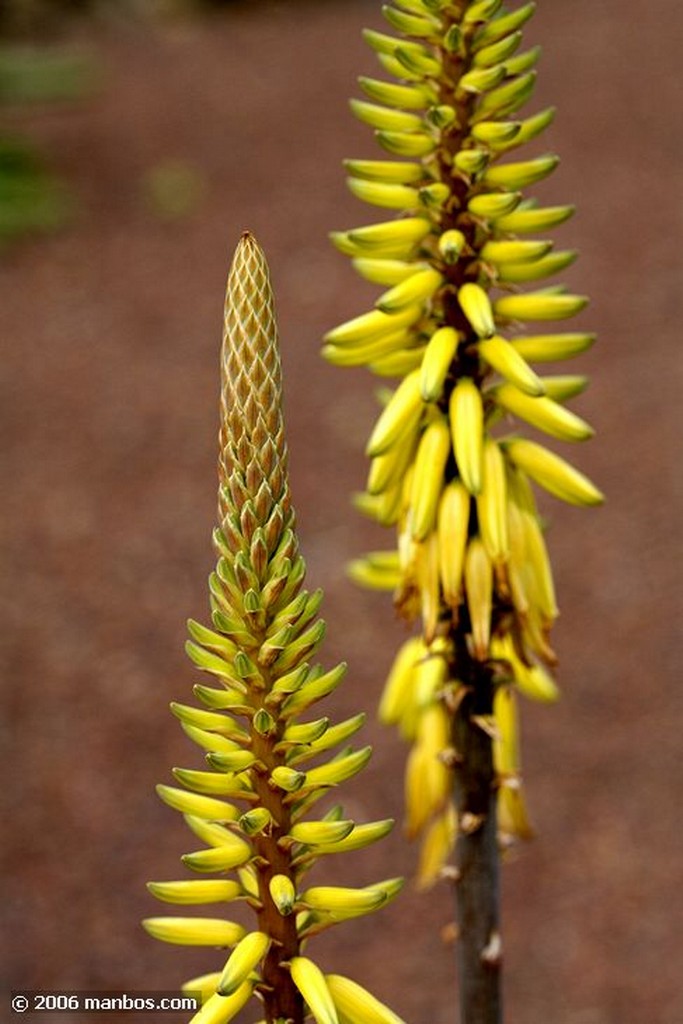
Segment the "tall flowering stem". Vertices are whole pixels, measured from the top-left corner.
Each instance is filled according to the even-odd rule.
[[[251,235],[245,234],[238,245],[228,280],[221,364],[221,415],[219,469],[219,526],[214,536],[219,562],[210,577],[211,628],[190,620],[187,653],[197,667],[215,682],[193,688],[201,706],[171,704],[186,734],[205,753],[209,771],[178,767],[172,771],[179,786],[160,785],[157,791],[164,802],[181,813],[204,847],[183,857],[184,865],[201,878],[149,883],[150,891],[163,902],[180,905],[248,905],[255,917],[252,929],[225,917],[152,917],[143,923],[150,935],[169,943],[226,948],[217,970],[186,982],[186,992],[200,992],[204,1003],[192,1019],[193,1024],[228,1024],[254,996],[261,1004],[255,1014],[270,1024],[302,1024],[310,1016],[319,1024],[401,1023],[398,1017],[358,984],[343,976],[324,973],[303,950],[309,938],[339,922],[369,913],[390,901],[400,890],[401,879],[388,879],[362,888],[306,885],[307,874],[320,857],[364,848],[389,832],[392,820],[355,824],[337,804],[316,820],[308,815],[319,799],[364,768],[372,750],[343,746],[363,725],[362,713],[334,725],[327,716],[301,720],[301,716],[336,688],[346,672],[343,664],[328,671],[310,661],[323,640],[324,624],[317,616],[323,594],[304,590],[305,564],[299,552],[289,486],[281,398],[281,369],[271,287],[265,257]]]
[[[398,385],[381,392],[382,409],[366,449],[371,462],[366,492],[358,497],[358,507],[379,522],[396,528],[396,549],[374,552],[352,564],[352,576],[365,585],[393,590],[397,610],[408,620],[420,619],[421,631],[400,649],[381,698],[380,718],[396,725],[411,745],[406,774],[407,832],[424,835],[418,880],[426,886],[445,873],[457,880],[463,1024],[494,1024],[500,1020],[498,893],[498,843],[531,834],[522,794],[516,718],[516,693],[547,702],[557,698],[549,633],[557,612],[552,575],[532,483],[572,505],[598,505],[603,497],[587,477],[539,441],[526,438],[520,429],[529,426],[560,441],[581,442],[592,436],[592,428],[565,405],[587,385],[584,376],[541,374],[536,366],[574,357],[590,347],[594,335],[578,332],[529,333],[526,325],[560,321],[580,313],[588,300],[546,281],[575,261],[575,251],[555,251],[543,233],[570,218],[572,206],[543,207],[522,193],[554,171],[558,159],[549,153],[511,161],[507,154],[539,137],[554,118],[552,108],[519,118],[518,114],[534,90],[538,48],[521,50],[522,28],[534,11],[533,2],[508,10],[497,0],[398,0],[382,9],[393,32],[364,32],[387,78],[361,77],[362,100],[352,100],[353,113],[371,128],[389,158],[347,160],[348,184],[355,197],[390,212],[388,220],[333,234],[332,240],[363,278],[384,288],[373,309],[327,333],[323,354],[337,366],[367,365],[378,376],[399,378]],[[455,845],[456,867],[444,868]]]

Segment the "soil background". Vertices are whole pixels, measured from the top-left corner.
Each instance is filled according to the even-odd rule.
[[[337,716],[373,705],[404,627],[395,622],[388,598],[357,591],[344,575],[345,561],[390,539],[353,512],[348,496],[364,482],[363,445],[377,411],[368,373],[330,368],[318,356],[323,331],[366,308],[374,293],[327,242],[327,231],[377,219],[345,190],[342,157],[378,155],[369,133],[347,112],[357,73],[375,73],[374,57],[360,39],[361,26],[383,27],[375,2],[310,2],[230,4],[221,14],[148,23],[117,20],[74,29],[65,42],[95,55],[102,88],[81,105],[32,110],[19,126],[46,151],[77,197],[78,214],[67,231],[15,247],[0,263],[3,508],[3,956],[7,989],[173,990],[184,978],[217,968],[220,955],[159,945],[144,935],[138,919],[163,911],[145,892],[144,881],[183,876],[177,858],[192,846],[181,822],[153,794],[173,764],[198,765],[198,756],[166,709],[170,699],[188,699],[195,676],[183,653],[186,617],[206,618],[215,498],[217,363],[224,282],[233,247],[244,227],[255,231],[271,262],[282,341],[293,488],[310,585],[325,587],[326,663],[349,659],[349,680],[328,703]],[[598,512],[545,503],[562,614],[555,633],[563,698],[558,707],[523,706],[525,781],[538,838],[517,850],[504,872],[505,997],[509,1024],[679,1024],[683,1019],[683,846],[681,832],[680,540],[681,88],[676,69],[682,40],[683,8],[672,0],[635,6],[619,0],[542,0],[526,34],[545,49],[532,111],[554,103],[560,114],[541,145],[561,155],[561,167],[537,194],[550,202],[577,202],[579,214],[555,236],[583,256],[563,279],[593,300],[580,325],[599,331],[599,344],[578,362],[593,384],[574,406],[597,427],[597,439],[573,454],[609,497]],[[412,889],[379,915],[338,928],[316,943],[321,964],[366,984],[412,1024],[452,1024],[456,1017],[452,951],[440,936],[452,913],[446,886],[419,895]],[[404,747],[369,717],[364,736],[376,752],[362,779],[346,788],[345,808],[360,820],[400,815]],[[204,183],[196,208],[185,218],[165,221],[149,204],[149,171],[168,160],[190,161]],[[416,854],[397,829],[388,841],[335,864],[349,884],[413,871]]]

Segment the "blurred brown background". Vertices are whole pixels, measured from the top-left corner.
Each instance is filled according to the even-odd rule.
[[[183,877],[177,858],[193,845],[178,816],[157,802],[153,789],[173,764],[196,765],[199,757],[167,710],[169,699],[187,699],[195,676],[183,653],[186,616],[205,618],[215,500],[217,361],[224,281],[232,250],[243,228],[253,230],[267,251],[277,292],[294,492],[311,586],[325,586],[326,662],[350,660],[349,681],[331,701],[338,716],[373,704],[402,631],[386,598],[357,591],[343,576],[348,558],[390,540],[351,510],[348,496],[364,482],[362,447],[375,414],[374,381],[363,371],[334,370],[317,355],[323,331],[363,309],[372,293],[327,242],[327,231],[377,219],[345,192],[341,159],[377,154],[369,134],[346,110],[358,73],[375,73],[374,59],[359,37],[362,26],[383,27],[378,4],[369,0],[217,4],[149,21],[132,4],[51,28],[50,45],[87,57],[97,85],[75,102],[6,109],[6,123],[38,147],[71,194],[72,214],[62,231],[14,244],[0,256],[3,499],[4,981],[7,988],[174,989],[185,977],[219,967],[219,954],[157,945],[139,928],[139,918],[164,911],[144,891],[145,880]],[[592,387],[575,405],[598,429],[597,439],[574,454],[610,499],[599,512],[547,504],[562,615],[556,631],[564,698],[557,708],[524,706],[525,781],[538,835],[504,871],[506,1020],[522,1024],[676,1024],[683,1020],[683,848],[680,823],[682,702],[678,651],[680,471],[680,79],[676,79],[683,15],[674,0],[635,6],[616,0],[541,0],[526,38],[545,47],[533,110],[556,103],[560,113],[543,144],[563,157],[542,198],[579,204],[579,214],[556,238],[583,255],[565,279],[593,299],[581,325],[599,330],[600,342],[575,368],[591,373]],[[412,889],[380,915],[341,927],[316,944],[322,965],[366,983],[412,1024],[455,1022],[452,952],[439,938],[451,915],[446,887],[419,896]],[[370,718],[364,736],[376,749],[370,768],[346,792],[347,811],[362,820],[400,814],[404,748]],[[337,863],[343,881],[360,883],[413,870],[415,857],[397,829],[387,842]]]

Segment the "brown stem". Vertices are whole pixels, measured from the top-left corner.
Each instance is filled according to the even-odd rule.
[[[253,785],[259,797],[259,805],[269,809],[273,822],[272,828],[253,838],[258,857],[256,864],[259,893],[258,928],[273,939],[263,964],[263,985],[260,989],[264,1004],[264,1018],[270,1024],[285,1021],[289,1024],[304,1024],[304,1000],[293,982],[287,963],[300,952],[295,914],[282,915],[270,896],[269,883],[274,876],[281,874],[291,879],[296,889],[296,877],[292,867],[290,848],[280,843],[281,838],[289,833],[291,826],[291,811],[285,800],[283,791],[269,786],[268,777],[272,769],[284,762],[274,749],[283,732],[283,722],[278,722],[274,733],[263,736],[252,730],[252,747],[260,762],[267,770],[253,773]]]
[[[457,759],[454,767],[455,781],[455,799],[459,828],[456,850],[457,881],[456,902],[459,931],[458,958],[460,993],[461,1024],[502,1024],[500,932],[499,927],[499,857],[497,840],[495,775],[491,737],[485,728],[493,709],[493,681],[490,671],[485,666],[475,663],[465,654],[470,669],[467,690],[457,709],[453,724],[453,741]],[[459,661],[461,673],[463,661],[462,655]]]

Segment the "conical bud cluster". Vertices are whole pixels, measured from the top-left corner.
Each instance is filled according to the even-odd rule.
[[[268,267],[254,238],[245,233],[237,249],[228,281],[223,342],[219,471],[219,527],[214,535],[219,561],[210,578],[211,627],[189,622],[188,655],[210,681],[194,688],[200,705],[171,705],[188,737],[206,754],[205,768],[174,768],[177,786],[159,785],[160,799],[180,812],[201,846],[181,859],[199,878],[149,883],[150,891],[163,902],[185,906],[218,904],[217,917],[155,917],[143,922],[150,935],[169,943],[226,948],[215,972],[187,982],[186,991],[201,991],[204,1002],[193,1024],[228,1024],[254,996],[263,1003],[256,1011],[258,1018],[302,1024],[308,1011],[325,1024],[365,1020],[363,1005],[370,1007],[378,1024],[399,1024],[395,1014],[354,983],[334,975],[330,981],[302,951],[305,940],[339,922],[367,914],[389,902],[399,892],[402,880],[393,878],[360,888],[308,885],[307,874],[319,858],[365,847],[385,835],[394,823],[388,820],[357,824],[337,804],[319,819],[308,817],[313,806],[332,788],[361,771],[370,757],[370,747],[355,749],[346,745],[364,723],[362,714],[333,725],[329,717],[301,718],[337,687],[346,672],[343,664],[327,671],[313,661],[324,635],[324,624],[317,616],[322,594],[303,590],[305,566],[298,549],[290,498],[282,414],[280,361]],[[242,901],[256,916],[253,931],[223,915],[224,907]]]
[[[570,504],[588,506],[604,500],[590,480],[544,444],[521,435],[527,425],[557,440],[577,443],[592,436],[592,428],[566,406],[586,385],[585,377],[538,373],[538,365],[573,357],[591,347],[593,335],[580,332],[536,333],[538,324],[565,320],[583,310],[587,300],[547,281],[575,261],[574,251],[555,251],[544,233],[570,218],[572,206],[543,207],[524,191],[551,174],[559,161],[550,153],[519,159],[509,154],[540,136],[554,118],[552,108],[524,117],[518,113],[533,93],[539,49],[522,50],[522,27],[535,10],[532,2],[509,10],[497,0],[398,0],[382,8],[392,32],[365,31],[365,38],[389,78],[360,78],[364,99],[351,101],[354,114],[371,128],[388,158],[347,160],[348,186],[359,199],[388,211],[388,219],[331,235],[336,247],[349,256],[361,277],[384,288],[373,309],[327,333],[323,355],[337,366],[368,366],[376,375],[401,379],[396,387],[383,393],[383,407],[366,448],[371,464],[366,493],[359,496],[358,507],[381,523],[397,527],[398,541],[395,552],[376,552],[352,564],[353,578],[370,586],[395,590],[397,607],[407,618],[422,617],[421,647],[411,640],[397,658],[384,702],[407,735],[422,736],[420,716],[431,715],[466,675],[463,657],[494,671],[501,696],[490,727],[496,739],[500,829],[519,836],[529,831],[519,792],[519,765],[508,706],[514,689],[546,701],[557,692],[545,668],[556,661],[547,636],[557,612],[544,536],[531,482]],[[437,871],[436,836],[442,837],[445,857],[454,828],[437,786],[428,808],[419,806],[419,817],[431,831],[428,882]],[[423,680],[440,661],[447,681],[423,700]],[[420,754],[410,758],[425,764],[428,741],[418,740]],[[408,822],[417,816],[409,797]],[[410,777],[408,794],[420,790]],[[466,646],[450,642],[457,634]]]

